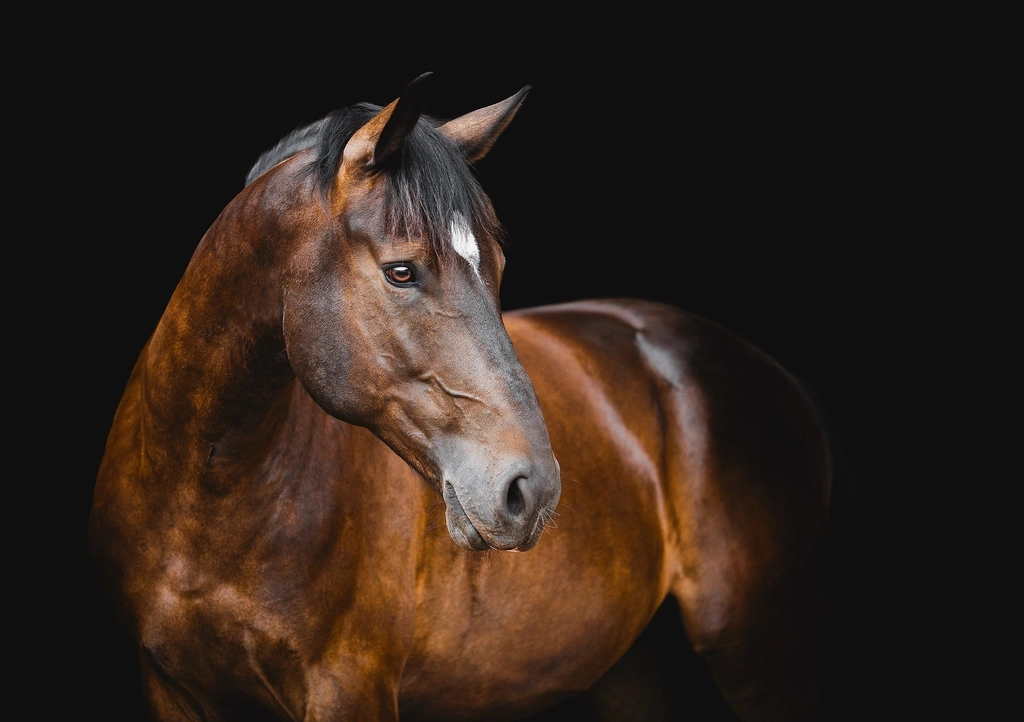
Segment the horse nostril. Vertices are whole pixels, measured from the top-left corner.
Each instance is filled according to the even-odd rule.
[[[506,504],[509,514],[514,517],[518,517],[525,511],[526,505],[526,501],[520,488],[519,482],[524,477],[518,477],[513,480],[509,486],[506,498]]]

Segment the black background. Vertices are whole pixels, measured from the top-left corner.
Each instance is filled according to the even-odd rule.
[[[34,350],[49,349],[49,400],[48,464],[61,465],[58,520],[47,522],[59,558],[72,564],[47,578],[60,611],[35,649],[44,680],[71,666],[80,691],[54,700],[108,719],[130,718],[138,709],[134,652],[96,591],[85,547],[86,521],[105,437],[128,374],[204,231],[238,191],[257,156],[291,130],[352,102],[389,103],[418,73],[435,71],[427,112],[447,118],[501,100],[527,84],[534,86],[522,110],[477,171],[509,234],[502,300],[507,309],[588,297],[631,296],[672,303],[712,319],[764,349],[804,382],[828,419],[849,479],[844,524],[860,536],[839,545],[846,578],[834,581],[836,622],[828,634],[832,708],[864,712],[885,696],[898,709],[910,699],[923,622],[906,592],[917,583],[921,542],[901,533],[909,504],[944,482],[933,461],[924,462],[923,429],[933,419],[934,328],[959,323],[964,314],[953,295],[944,295],[930,259],[938,234],[954,233],[962,219],[948,201],[951,149],[940,159],[931,151],[951,128],[942,87],[960,82],[948,50],[906,43],[905,31],[841,30],[828,22],[815,32],[763,33],[753,20],[741,29],[718,27],[711,40],[694,27],[678,37],[594,34],[476,39],[442,54],[434,42],[349,44],[318,36],[287,50],[255,40],[225,49],[218,35],[171,43],[103,36],[71,57],[47,94],[46,136],[38,140],[45,187],[33,220],[45,230],[30,249],[46,260],[62,259],[34,303]],[[867,583],[856,581],[856,560],[863,559]],[[70,437],[74,452],[57,445],[59,435]],[[53,322],[56,300],[66,319]]]

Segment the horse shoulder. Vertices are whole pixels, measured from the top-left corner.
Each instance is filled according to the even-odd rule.
[[[740,632],[729,625],[766,602],[752,600],[798,572],[812,577],[823,543],[830,470],[827,442],[813,406],[797,381],[763,352],[710,321],[663,304],[626,300],[577,302],[508,313],[507,324],[517,349],[526,348],[524,365],[531,375],[564,376],[566,365],[558,352],[569,349],[605,396],[606,406],[629,420],[658,470],[666,551],[664,583],[679,599],[688,633],[696,646],[714,647]],[[550,385],[540,378],[540,389]]]
[[[126,611],[124,621],[138,640],[145,683],[157,690],[153,705],[189,709],[198,715],[239,705],[268,706],[296,719],[319,704],[334,704],[369,677],[358,666],[398,665],[387,656],[396,645],[379,641],[378,635],[410,636],[415,600],[403,591],[414,586],[414,546],[423,498],[422,481],[371,433],[327,416],[296,384],[281,407],[285,417],[275,425],[277,443],[248,484],[249,505],[203,491],[156,463],[166,453],[146,446],[146,409],[140,376],[136,372],[118,408],[97,484],[90,543],[109,578],[106,585]],[[360,556],[351,554],[352,537],[367,529],[378,529],[359,540]],[[381,625],[377,610],[385,599],[392,625]],[[208,665],[211,658],[226,660],[229,676]],[[398,670],[381,678],[382,689],[397,683]],[[214,468],[222,459],[212,454],[206,465]],[[361,492],[342,497],[341,486]],[[234,462],[225,459],[223,471],[234,469]],[[374,690],[390,700],[394,692]],[[358,573],[371,563],[374,573]],[[382,650],[383,658],[364,650]]]
[[[677,600],[687,640],[705,659],[723,695],[741,717],[758,718],[767,709],[784,710],[783,719],[815,718],[814,661],[821,622],[825,528],[831,472],[827,438],[812,404],[798,382],[764,353],[712,322],[660,304],[626,301],[589,301],[519,313],[510,320],[510,335],[532,357],[541,349],[569,348],[588,359],[575,367],[596,369],[595,378],[614,374],[634,397],[653,387],[652,421],[658,428],[658,438],[647,440],[648,448],[657,448],[665,553],[664,588]],[[621,414],[634,415],[651,406],[649,399],[624,401],[607,392],[604,399]],[[530,374],[561,375],[557,363],[523,363]],[[628,359],[634,360],[633,376],[647,380],[643,385],[629,378]],[[526,339],[534,334],[545,338],[540,344]],[[601,439],[589,439],[588,446],[601,447]]]

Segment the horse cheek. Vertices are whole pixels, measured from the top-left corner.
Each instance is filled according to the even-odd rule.
[[[353,393],[354,386],[351,382],[353,352],[351,344],[345,343],[346,329],[337,327],[338,314],[332,311],[341,302],[340,291],[291,299],[286,297],[282,323],[287,355],[292,368],[303,387],[313,400],[332,416],[351,423],[363,423],[368,413],[364,399]]]

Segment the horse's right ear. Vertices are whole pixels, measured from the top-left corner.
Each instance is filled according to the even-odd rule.
[[[423,112],[426,96],[427,81],[433,73],[425,72],[409,83],[398,98],[380,111],[354,134],[344,149],[342,167],[350,169],[356,167],[371,170],[383,167],[399,152],[407,136],[411,133]]]
[[[454,142],[461,148],[470,162],[474,162],[484,157],[489,151],[498,137],[506,128],[522,104],[531,87],[527,85],[514,95],[502,101],[466,114],[441,125],[438,130]]]

